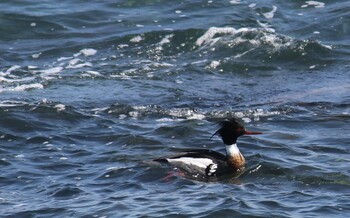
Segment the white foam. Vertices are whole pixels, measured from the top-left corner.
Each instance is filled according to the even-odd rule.
[[[77,63],[83,61],[81,59],[77,58],[71,60],[67,63],[70,65],[76,65]]]
[[[133,118],[138,118],[140,115],[141,114],[137,111],[131,111],[129,112],[129,116],[131,116]]]
[[[13,65],[15,66],[12,66],[8,69],[7,69],[5,73],[8,74],[15,70],[19,69],[20,68],[22,67],[18,65]]]
[[[127,73],[123,72],[121,73],[118,75],[119,74],[111,75],[109,76],[112,78],[117,78],[125,80],[129,80],[136,77],[137,76],[129,76],[125,74]]]
[[[40,51],[39,53],[34,54],[33,53],[32,58],[36,59],[39,58],[39,57],[42,53]]]
[[[216,34],[229,34],[233,35],[237,33],[238,32],[237,29],[236,29],[232,27],[222,27],[224,28],[216,27],[210,27],[206,32],[205,34],[200,37],[196,40],[196,45],[200,46],[203,44],[208,42],[212,39],[213,39]],[[241,29],[245,29],[247,28],[243,28]]]
[[[86,67],[90,67],[93,66],[91,62],[87,62],[83,63],[74,65],[70,65],[65,68],[69,69],[74,69]]]
[[[162,45],[169,43],[170,43],[170,39],[174,36],[174,34],[171,34],[167,35],[157,44]]]
[[[99,72],[95,71],[87,71],[85,72],[93,76],[101,76],[101,74]]]
[[[251,119],[247,117],[243,117],[242,119],[244,123],[250,123],[251,121]]]
[[[277,7],[276,6],[272,6],[272,10],[271,11],[266,13],[262,13],[263,16],[268,19],[272,19],[274,17],[276,10],[277,12]]]
[[[17,104],[5,103],[0,102],[0,107],[3,108],[9,107],[13,107],[17,106]]]
[[[37,71],[41,73],[41,76],[47,76],[57,74],[61,72],[64,68],[62,67],[53,67],[45,70],[43,70]]]
[[[145,40],[140,36],[137,36],[133,37],[131,40],[130,38],[130,42],[138,43],[139,42],[143,40]]]
[[[33,65],[32,65],[30,65],[26,67],[30,70],[39,68],[38,67]]]
[[[315,69],[316,67],[316,65],[312,65],[308,68],[311,69]]]
[[[84,55],[85,57],[95,55],[97,52],[97,50],[93,49],[89,48],[91,49],[84,49],[80,50],[80,53]]]
[[[311,6],[315,6],[315,8],[321,8],[325,7],[326,4],[324,2],[314,1],[306,1],[305,3]]]
[[[25,102],[15,101],[2,101],[1,103],[0,101],[0,106],[1,108],[8,107],[14,107],[23,105],[27,104]],[[2,135],[1,134],[0,138],[4,138],[6,136]]]
[[[74,57],[61,57],[57,59],[58,62],[71,59]]]
[[[192,120],[203,120],[205,117],[206,116],[202,113],[193,111],[192,109],[182,108],[183,109],[179,108],[180,109],[173,108],[175,109],[172,109],[167,113],[171,116],[179,118],[184,117],[187,119]]]
[[[280,48],[281,46],[285,46],[291,43],[292,39],[288,37],[284,37],[286,41],[276,34],[274,29],[270,28],[267,24],[263,24],[257,21],[260,25],[264,27],[264,29],[256,28],[243,28],[237,29],[229,27],[224,28],[210,27],[207,32],[197,39],[196,43],[199,47],[204,44],[208,44],[212,46],[219,41],[232,46],[242,43],[248,42],[256,47],[262,45],[260,44],[266,43],[276,48]],[[240,33],[245,33],[250,32],[262,35],[253,39],[247,39],[239,35],[237,37],[236,35]],[[217,34],[235,36],[235,37],[224,38],[221,36],[214,38]],[[215,47],[212,47],[212,51],[214,51]]]
[[[148,67],[149,66],[158,68],[161,67],[171,67],[175,65],[168,63],[164,62],[158,63],[159,62],[155,62],[153,63],[152,63],[146,66]]]
[[[44,104],[47,104],[49,101],[45,98],[40,101]]]
[[[118,48],[126,48],[130,46],[127,44],[120,44],[119,43]]]
[[[14,91],[24,91],[30,89],[42,89],[45,87],[41,84],[39,83],[35,83],[33,84],[27,84],[18,86],[14,88]]]
[[[62,111],[66,109],[65,105],[61,104],[58,104],[54,106],[55,110],[56,108],[58,112]]]
[[[264,117],[269,116],[282,114],[281,113],[280,111],[269,111],[262,109],[257,108],[259,109],[249,110],[245,111],[244,114],[246,116],[258,118],[259,117]]]
[[[258,33],[259,35],[260,36],[253,39],[246,39],[242,37],[239,36],[232,39],[228,42],[234,45],[238,45],[242,43],[247,43],[247,42],[253,46],[251,49],[235,56],[235,58],[238,58],[252,51],[258,47],[263,44],[271,46],[273,50],[274,49],[277,50],[283,47],[290,46],[293,41],[293,39],[289,37],[282,37],[276,34],[272,31],[270,31],[270,29],[261,30],[257,29],[251,29],[248,31],[254,32],[254,31]]]
[[[240,54],[235,55],[234,58],[239,58],[254,50],[257,48],[253,48],[251,49],[250,49]]]
[[[187,117],[187,119],[192,120],[203,120],[205,117],[205,115],[196,113],[197,114],[192,114],[191,116]]]
[[[138,105],[140,106],[132,106],[133,109],[138,110],[144,110],[148,109],[148,106]]]
[[[16,155],[15,158],[24,158],[24,154],[18,154],[20,155]]]
[[[16,87],[8,89],[10,91],[23,91],[31,89],[42,89],[45,87],[41,84],[39,83],[36,83],[32,84],[28,84],[20,85]]]
[[[306,5],[302,5],[302,7],[305,6],[303,7],[314,6],[316,8],[321,8],[325,7],[325,3],[317,1],[306,1],[306,3],[305,1]]]
[[[206,59],[201,60],[192,62],[191,63],[192,65],[196,65],[205,63],[209,60]]]
[[[127,116],[124,114],[120,114],[119,117],[119,119],[125,119]]]
[[[116,167],[110,167],[106,168],[106,171],[115,171],[121,169],[123,169],[123,167],[118,167],[120,166]]]
[[[327,45],[321,44],[320,45],[328,49],[332,50],[333,49],[331,45]]]
[[[230,0],[230,4],[240,4],[241,3],[240,0]]]
[[[92,63],[91,62],[87,62],[81,63],[82,62],[84,61],[78,58],[75,58],[73,59],[68,62],[68,66],[65,68],[70,69],[78,69],[76,68],[88,67],[86,66],[91,67],[92,65]],[[80,63],[80,64],[79,64],[77,63]]]
[[[164,31],[174,31],[174,29],[172,28],[163,28]],[[161,27],[160,25],[159,27]]]
[[[249,8],[253,8],[256,7],[256,3],[253,3],[248,5]]]
[[[220,61],[215,61],[215,60],[211,62],[209,66],[211,68],[215,68],[213,69],[217,68],[220,64]]]
[[[173,122],[176,120],[169,118],[159,118],[161,119],[157,119],[156,122],[166,123],[169,122]]]
[[[262,27],[270,32],[275,32],[275,30],[271,28],[271,25],[267,23],[263,23],[258,20],[257,19],[257,23]]]
[[[285,111],[270,111],[259,108],[257,109],[248,110],[244,111],[240,111],[234,112],[234,116],[239,118],[246,123],[250,123],[253,120],[257,121],[262,117],[266,117],[273,116],[281,114],[286,113]],[[224,111],[219,111],[210,115],[219,118],[221,118],[227,116],[227,113]]]
[[[258,166],[250,171],[249,174],[251,173],[255,173],[256,172],[260,169],[262,165],[258,165]]]
[[[34,77],[25,77],[21,79],[10,79],[0,76],[0,82],[12,83],[25,82],[31,81],[35,79]]]

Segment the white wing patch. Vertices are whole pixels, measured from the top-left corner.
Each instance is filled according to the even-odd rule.
[[[214,164],[214,163],[211,159],[207,158],[199,158],[183,157],[179,157],[181,158],[170,159],[170,158],[166,160],[170,163],[177,164],[175,163],[179,163],[189,165],[193,165],[200,168],[206,169],[209,165]]]
[[[208,176],[213,176],[211,175],[215,174],[216,171],[218,167],[217,164],[211,164],[209,167],[209,169],[207,173]]]
[[[179,167],[189,172],[195,173],[199,173],[204,175],[211,176],[215,174],[218,167],[218,165],[208,158],[197,158],[185,157],[182,157],[178,158],[173,158],[175,159],[168,158],[167,161],[171,164]]]

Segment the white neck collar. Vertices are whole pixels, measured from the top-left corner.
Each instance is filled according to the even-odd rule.
[[[236,144],[231,144],[233,145],[228,145],[224,146],[226,147],[226,152],[228,156],[234,156],[240,154],[240,152]]]

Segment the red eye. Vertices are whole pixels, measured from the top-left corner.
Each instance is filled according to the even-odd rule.
[[[243,127],[242,129],[241,127],[237,129],[237,132],[244,132],[245,131]]]

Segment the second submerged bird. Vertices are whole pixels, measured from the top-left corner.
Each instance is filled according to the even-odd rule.
[[[219,176],[226,174],[232,174],[237,172],[244,168],[245,163],[245,159],[241,153],[237,146],[237,138],[243,135],[247,135],[262,134],[262,132],[257,132],[247,131],[242,124],[241,124],[233,118],[231,119],[220,122],[220,129],[216,131],[213,135],[219,135],[222,139],[225,145],[226,149],[226,156],[218,152],[206,149],[199,149],[189,150],[184,153],[171,157],[155,159],[155,161],[160,162],[165,162],[182,170],[192,175],[201,175],[207,177]]]

